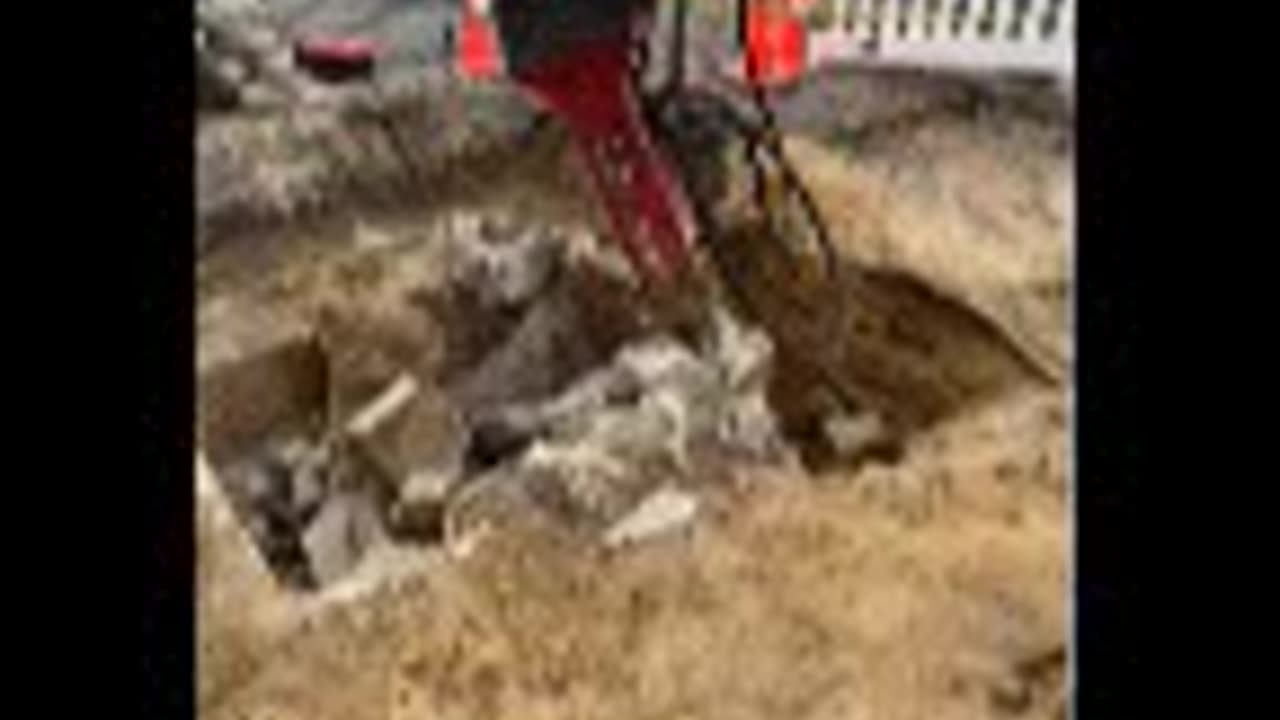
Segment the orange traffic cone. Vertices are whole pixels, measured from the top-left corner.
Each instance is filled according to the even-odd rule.
[[[810,3],[799,0],[752,0],[748,5],[746,21],[746,46],[742,64],[742,74],[752,83],[766,85],[786,84],[797,79],[805,70],[807,58],[807,32],[799,11]]]
[[[462,76],[471,79],[489,79],[501,73],[501,62],[495,30],[485,11],[481,6],[481,0],[466,0],[463,4],[459,26],[456,61],[457,68]]]

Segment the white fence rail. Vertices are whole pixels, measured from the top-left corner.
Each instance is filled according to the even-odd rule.
[[[809,44],[811,65],[841,64],[894,65],[970,71],[1011,71],[1049,75],[1071,84],[1074,78],[1075,54],[1075,0],[817,0],[815,16],[819,21]]]

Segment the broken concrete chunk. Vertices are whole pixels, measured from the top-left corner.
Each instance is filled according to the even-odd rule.
[[[744,331],[734,346],[747,355],[736,386],[727,380],[733,373],[718,356],[705,357],[669,337],[651,338],[622,347],[608,364],[575,376],[576,382],[548,400],[511,403],[490,399],[496,424],[508,435],[522,439],[500,471],[503,486],[521,489],[515,494],[559,519],[568,527],[600,532],[635,511],[639,503],[676,475],[688,473],[694,452],[718,446],[760,459],[783,460],[786,448],[764,395],[769,344],[751,341]],[[494,365],[489,368],[492,378],[509,378]],[[524,369],[508,356],[509,368]],[[550,354],[550,363],[563,359]]]
[[[537,483],[549,490],[554,484],[555,495],[569,505],[564,508],[572,514],[602,517],[624,511],[620,504],[626,500],[619,498],[614,490],[629,468],[602,448],[588,443],[539,443],[532,446],[516,470],[522,480]]]
[[[292,489],[292,468],[269,457],[262,462],[247,462],[240,468],[228,473],[228,478],[235,478],[240,481],[239,494],[248,506],[263,511],[275,510],[288,507],[291,503]]]
[[[456,485],[458,479],[455,474],[430,470],[420,470],[411,474],[402,489],[401,496],[402,502],[443,502],[452,488]]]
[[[645,393],[639,405],[664,416],[673,426],[674,437],[668,440],[667,448],[682,448],[714,438],[718,420],[730,395],[715,366],[694,354],[684,346],[664,337],[653,341],[631,346],[619,355],[618,364],[636,376]]]
[[[702,379],[706,372],[705,365],[685,346],[670,337],[658,337],[648,341],[627,346],[618,355],[617,362],[619,366],[634,374],[646,386],[690,381],[694,378]]]
[[[487,307],[510,307],[527,303],[546,287],[563,257],[562,245],[547,228],[514,223],[510,218],[491,215],[460,215],[453,221],[450,248],[451,281],[456,285],[472,293]]]
[[[380,518],[372,500],[364,494],[344,493],[329,499],[303,535],[303,544],[313,575],[318,583],[325,586],[347,574],[370,547],[384,540],[385,536]]]
[[[546,287],[560,258],[558,247],[549,234],[537,228],[525,228],[492,256],[489,262],[489,270],[496,302],[506,306],[522,304],[530,300]]]
[[[357,437],[367,436],[375,432],[408,407],[418,393],[419,388],[416,379],[409,375],[401,375],[381,394],[351,418],[346,427],[347,434]]]
[[[562,521],[569,527],[599,532],[631,511],[642,498],[671,479],[672,463],[662,455],[662,448],[642,447],[627,453],[618,453],[601,443],[585,439],[575,442],[535,442],[519,462],[508,469],[508,482],[522,487],[534,504]]]
[[[638,379],[611,365],[590,373],[575,383],[564,392],[548,401],[534,404],[510,406],[504,414],[504,419],[515,426],[526,429],[530,434],[543,433],[555,426],[570,423],[576,418],[580,418],[599,411],[610,405],[619,404],[625,405],[637,402],[642,395],[643,389]]]
[[[717,362],[724,371],[729,386],[734,389],[753,387],[764,387],[773,362],[774,347],[770,337],[761,330],[745,327],[728,312],[720,307],[713,312],[715,322],[716,336],[714,353]]]
[[[577,434],[563,440],[597,448],[611,456],[633,463],[638,463],[650,459],[663,459],[678,463],[683,459],[687,437],[683,410],[677,405],[662,402],[660,398],[649,394],[634,406],[612,407],[595,413],[582,419],[584,422]]]
[[[321,465],[308,464],[298,467],[295,471],[293,477],[293,503],[295,512],[299,518],[310,518],[321,506],[328,492],[328,486],[325,468]]]
[[[667,533],[688,525],[696,515],[698,508],[698,498],[692,494],[669,488],[663,488],[653,493],[624,518],[609,528],[604,535],[604,543],[610,547],[639,542]]]
[[[397,240],[394,234],[385,229],[362,222],[357,222],[353,232],[353,244],[356,248],[367,251],[384,250],[395,245]]]
[[[781,461],[787,453],[787,446],[774,415],[763,392],[757,392],[731,402],[720,419],[717,429],[717,440],[722,447],[741,453],[754,460],[766,462]]]
[[[601,362],[592,338],[584,334],[579,323],[578,308],[562,293],[552,293],[543,297],[526,311],[519,324],[503,343],[485,357],[479,366],[459,379],[452,387],[450,393],[468,414],[485,413],[503,405],[544,400],[564,389],[569,383]]]
[[[878,413],[866,412],[851,416],[839,414],[828,418],[823,423],[824,433],[840,459],[844,461],[859,460],[877,452],[893,450],[897,443],[897,439]]]
[[[453,264],[439,261],[439,245],[429,255],[435,274],[427,285],[414,272],[358,254],[332,271],[335,290],[299,311],[311,321],[306,340],[319,351],[320,386],[310,421],[300,439],[268,448],[269,463],[260,454],[264,437],[281,437],[275,425],[259,424],[252,447],[259,476],[249,494],[264,508],[248,519],[277,572],[302,566],[315,586],[328,586],[357,567],[370,544],[448,541],[476,527],[551,520],[580,539],[617,545],[642,540],[688,523],[698,510],[696,497],[670,488],[724,475],[694,462],[729,462],[738,448],[753,456],[768,456],[782,443],[764,394],[771,356],[770,342],[721,312],[714,330],[688,343],[650,332],[638,319],[637,293],[586,268],[565,265],[554,233],[498,220],[462,228]],[[243,400],[271,399],[272,389],[259,383]],[[450,271],[455,285],[441,282]]]
[[[412,473],[401,489],[400,495],[392,509],[391,518],[391,528],[398,536],[424,540],[437,540],[442,536],[445,511],[451,492],[461,481],[460,475],[454,472],[424,469]]]
[[[423,469],[446,471],[461,465],[464,448],[465,430],[461,419],[451,403],[441,393],[420,388],[416,381],[403,375],[356,415],[346,427],[353,444],[384,478],[397,488],[414,473]]]
[[[477,477],[469,479],[466,485],[460,488],[446,506],[443,519],[443,539],[446,545],[451,545],[476,532],[486,532],[494,528],[502,527],[512,520],[522,520],[532,517],[529,511],[537,507],[526,486],[527,476],[510,466],[500,466]]]

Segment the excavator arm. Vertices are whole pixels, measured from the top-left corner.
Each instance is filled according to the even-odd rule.
[[[565,124],[586,164],[591,182],[610,220],[614,236],[643,280],[661,288],[685,272],[697,230],[691,204],[675,165],[665,156],[643,111],[637,70],[638,52],[645,47],[659,0],[464,0],[463,24],[471,23],[469,64],[483,75],[494,70],[493,58],[479,57],[486,46],[481,18],[493,20],[494,51],[499,54],[503,72],[546,110]],[[769,81],[781,73],[798,74],[798,67],[758,61],[778,56],[770,51],[777,40],[759,20],[771,14],[786,13],[790,0],[734,0],[739,17],[738,36],[748,40],[744,75],[753,83]],[[669,56],[669,89],[682,83],[687,0],[674,0],[675,24]],[[796,56],[794,37],[777,36],[792,44],[782,49]]]
[[[586,165],[593,185],[612,224],[613,235],[637,271],[646,281],[661,285],[680,274],[688,260],[695,230],[690,206],[673,167],[657,145],[643,115],[634,69],[636,41],[652,17],[654,0],[494,0],[492,11],[507,76],[566,125]]]

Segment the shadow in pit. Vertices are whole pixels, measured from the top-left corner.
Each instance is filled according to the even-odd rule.
[[[766,240],[768,232],[757,223],[743,223],[722,236],[721,245],[734,247],[734,252],[720,254],[720,270],[743,313],[769,331],[776,345],[776,361],[769,398],[786,435],[799,449],[807,467],[815,472],[847,458],[833,443],[825,424],[832,415],[873,414],[885,428],[879,440],[866,446],[858,459],[895,460],[903,440],[949,417],[1026,385],[1058,386],[1061,381],[1027,354],[990,319],[910,274],[866,267],[842,258],[831,273],[814,262],[799,262],[777,243]]]
[[[991,320],[912,275],[864,266],[840,257],[832,248],[830,230],[803,180],[770,130],[769,117],[753,118],[722,98],[696,92],[667,105],[654,117],[662,139],[685,180],[702,232],[701,243],[718,279],[718,288],[747,320],[767,330],[775,345],[775,364],[769,398],[783,431],[810,470],[874,459],[896,461],[905,438],[959,412],[1025,384],[1061,384],[1053,370],[1043,367]],[[833,416],[874,416],[884,429],[853,454],[836,446],[828,422]]]

